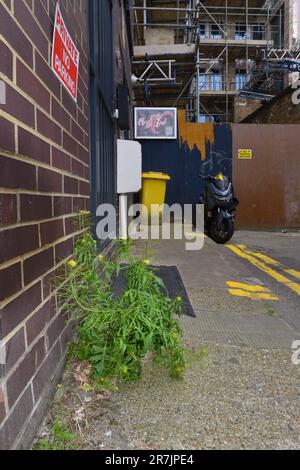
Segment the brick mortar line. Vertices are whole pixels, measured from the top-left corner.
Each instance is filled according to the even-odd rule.
[[[51,319],[48,323],[46,323],[43,329],[27,348],[10,369],[8,373],[4,376],[4,382],[7,382],[12,375],[16,370],[21,363],[29,352],[36,346],[40,339],[44,337],[46,332],[56,320],[63,310],[63,306],[60,308],[56,308],[56,313]],[[34,316],[34,314],[29,317],[27,317],[25,322],[23,326],[24,330],[25,337],[27,336],[25,327],[27,322]],[[46,350],[45,359],[51,351],[52,347],[49,349],[45,342],[45,352]],[[48,298],[44,303],[40,304],[39,308],[43,308],[49,300]],[[4,343],[4,347],[5,346],[9,340]],[[68,325],[66,322],[66,328]],[[64,328],[62,332],[66,329]],[[36,372],[39,370],[37,368]],[[54,297],[54,295],[51,296]]]
[[[26,420],[14,442],[14,449],[17,449],[16,448],[21,441],[27,429],[27,425],[28,423],[34,415],[36,411],[40,405],[42,399],[42,393],[40,398],[37,402],[33,402],[33,408]],[[66,360],[66,353],[64,353],[61,358],[55,370],[55,371],[51,377],[54,377],[60,368]],[[55,346],[58,341],[60,341],[60,336],[55,344]]]
[[[32,381],[35,377],[44,363],[48,356],[56,345],[61,340],[61,336],[64,331],[64,329],[61,334],[57,339],[57,340],[53,345],[48,354],[47,354],[31,379],[27,384],[18,397],[13,405],[9,410],[9,411],[1,424],[0,429],[4,426],[9,417],[14,410],[17,405],[22,394],[28,386],[28,385],[32,386]],[[26,429],[27,424],[28,422],[34,414],[36,410],[40,403],[40,400],[36,401],[38,402],[33,401],[33,407],[31,412],[25,421],[16,439],[15,440],[16,443]],[[66,357],[66,351],[62,356],[55,370],[56,372],[61,364],[62,364]],[[6,389],[6,385],[5,388],[5,393],[7,393]]]
[[[1,340],[4,345],[14,337],[26,324],[38,311],[41,308],[50,300],[54,297],[56,308],[57,306],[56,300],[56,296],[58,288],[50,293],[42,302],[40,302],[38,306],[24,319],[9,333]],[[34,281],[21,292],[25,292],[38,282],[42,281],[44,277],[53,272],[58,268],[62,267],[72,256],[71,254],[70,256],[66,258],[59,263],[53,268],[46,273],[45,273]],[[54,315],[53,319],[55,319],[59,314],[61,310],[60,310]],[[50,325],[52,324],[52,320],[49,324]]]
[[[11,266],[12,266],[17,263],[26,261],[27,260],[31,258],[31,257],[41,253],[51,248],[56,248],[56,246],[65,241],[67,241],[74,237],[73,233],[65,236],[63,241],[60,241],[48,244],[41,247],[31,252],[30,253],[30,254],[26,253],[23,255],[16,258],[15,257],[12,263],[11,261],[0,264],[0,270],[6,269]],[[80,231],[78,232],[73,232],[76,233],[81,233]],[[42,275],[44,276],[48,273],[46,273]],[[16,296],[15,295],[15,293],[14,295],[9,298]],[[27,288],[27,285],[24,287]],[[23,290],[22,288],[21,291]]]
[[[14,65],[15,71],[14,69],[15,74],[13,74],[14,83],[16,84],[16,80],[17,76],[16,71],[16,67],[17,59],[31,71],[31,72],[44,87],[49,93],[51,97],[55,98],[58,101],[57,97],[47,85],[48,84],[44,83],[37,73],[36,71],[36,67],[35,54],[33,50],[33,68],[32,70],[24,60],[4,37],[0,38],[13,55]],[[62,102],[62,97],[60,92],[60,100],[59,102],[62,107],[71,118],[73,118],[72,114],[65,107]],[[42,58],[47,64],[49,68],[49,72],[53,73],[51,67],[50,69],[49,61],[46,62],[45,59],[36,47],[33,49],[36,50]],[[80,107],[78,103],[76,103],[77,106],[88,121],[88,116],[85,116],[84,110],[84,106]],[[84,103],[88,104],[84,97],[82,92],[78,89]],[[85,83],[85,77],[83,77],[81,73],[79,75],[83,83]],[[87,76],[89,76],[88,70],[82,65],[85,71]],[[85,132],[83,128],[78,124],[81,129]],[[58,81],[62,88],[64,86]],[[88,86],[86,91],[88,95]],[[5,76],[8,80],[10,79]]]
[[[50,218],[38,220],[35,219],[31,221],[27,221],[21,222],[7,226],[0,228],[0,233],[4,232],[8,230],[35,225],[40,225],[44,223],[61,220],[64,221],[69,217],[73,216],[75,217],[76,216],[76,212],[72,212],[74,213],[65,214],[57,216],[53,216]],[[89,197],[84,198],[89,200]]]
[[[32,46],[33,50],[37,50],[40,55],[44,58],[39,50],[36,45],[23,27],[19,22],[15,15],[14,6],[14,0],[12,0],[12,12],[4,2],[2,4],[9,14],[11,18],[16,24],[19,29],[20,29]],[[39,20],[36,16],[34,10],[35,9],[31,10],[28,4],[24,2],[27,9],[30,14],[34,20],[40,31],[46,40],[48,44],[48,52],[47,63],[51,57],[51,53],[52,41],[46,34],[43,29]],[[47,14],[49,21],[53,24],[49,15],[49,12],[44,9]],[[82,30],[81,25],[77,23],[78,28],[81,33]],[[80,39],[80,45],[83,50],[82,45]],[[72,39],[75,44],[75,41],[72,37]],[[87,61],[88,59],[87,55],[86,57]],[[86,70],[84,66],[84,70]],[[16,0],[19,1],[21,0]]]
[[[4,188],[0,187],[0,194],[13,194],[11,195],[24,194],[31,195],[46,196],[51,197],[49,196],[59,197],[63,196],[64,197],[81,197],[85,199],[89,199],[91,195],[88,195],[68,193],[63,192],[59,193],[45,192],[28,190],[20,188],[14,189],[8,188]],[[90,183],[90,182],[86,180],[87,181],[79,180],[82,182]]]
[[[57,122],[46,110],[21,88],[17,85],[11,81],[0,71],[0,79],[10,86],[22,96],[31,104],[38,110],[44,114],[51,122],[59,127],[61,131],[66,133],[70,137],[74,139],[74,141],[80,145],[86,150],[89,150],[85,145],[76,139],[73,134],[72,134],[66,129]],[[84,131],[79,124],[75,121],[87,138],[89,137],[88,132]],[[35,118],[35,131],[38,132],[37,127],[37,121]],[[61,102],[58,103],[61,104]],[[35,113],[36,115],[36,110]],[[10,113],[5,113],[8,114]]]
[[[90,180],[88,180],[82,177],[70,172],[64,171],[66,170],[61,170],[58,168],[49,164],[44,163],[22,154],[17,154],[3,150],[2,151],[0,146],[0,155],[33,165],[33,166],[40,167],[44,169],[51,170],[56,173],[60,174],[64,176],[71,177],[80,181],[86,182],[90,182]],[[78,161],[83,164],[86,169],[89,169],[89,165],[85,164],[82,163],[84,162]]]
[[[60,238],[56,240],[55,239],[55,243],[44,245],[29,252],[26,252],[26,254],[13,258],[5,262],[0,265],[1,270],[5,269],[17,263],[18,262],[24,261],[24,257],[27,256],[27,258],[26,259],[35,255],[39,251],[42,249],[46,249],[68,240],[73,236],[73,237],[78,235],[82,233],[83,232],[79,230],[79,231],[72,232],[72,234],[64,235],[65,236]],[[3,306],[4,301],[2,301],[2,304],[0,301],[0,305]],[[59,264],[56,264],[55,267],[59,266]]]

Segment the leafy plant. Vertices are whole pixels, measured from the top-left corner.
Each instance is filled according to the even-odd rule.
[[[68,431],[64,426],[60,420],[56,420],[51,427],[50,434],[49,438],[40,438],[37,442],[35,446],[35,450],[67,450],[70,444],[74,444],[77,438],[76,435]]]
[[[128,257],[130,253],[130,247],[126,241],[117,242],[118,261],[108,261],[101,255],[97,257],[95,243],[89,231],[86,231],[82,237],[75,242],[74,257],[67,265],[64,280],[60,279],[59,299],[64,306],[70,320],[80,322],[76,328],[78,336],[71,349],[73,354],[80,360],[88,360],[92,366],[92,375],[95,380],[118,377],[124,380],[137,380],[141,374],[143,360],[148,353],[152,353],[154,359],[167,367],[172,377],[180,379],[185,368],[185,362],[183,357],[182,334],[179,323],[174,314],[181,314],[181,298],[171,300],[161,279],[149,265],[149,261],[137,259],[129,256],[129,266],[121,266],[120,261],[124,256]],[[125,270],[127,288],[118,298],[113,291],[113,279],[120,274],[121,270]]]

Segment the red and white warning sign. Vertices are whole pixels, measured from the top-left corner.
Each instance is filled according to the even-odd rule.
[[[79,76],[79,53],[67,29],[60,10],[59,3],[58,1],[56,7],[54,30],[52,48],[52,69],[57,77],[63,84],[77,103],[78,74]]]

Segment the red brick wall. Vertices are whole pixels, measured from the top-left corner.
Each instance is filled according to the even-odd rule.
[[[70,332],[57,306],[49,282],[66,258],[71,255],[75,232],[73,216],[79,209],[89,209],[88,92],[87,0],[61,0],[61,7],[65,21],[80,53],[80,72],[78,98],[77,105],[49,69],[54,15],[56,0],[0,0],[0,79],[6,83],[6,105],[0,105],[0,326],[1,349],[0,354],[0,448],[17,448],[24,439],[25,428],[27,442],[42,411],[51,380],[61,369]]]

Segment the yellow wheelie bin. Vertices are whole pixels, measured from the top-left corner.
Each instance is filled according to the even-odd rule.
[[[142,174],[142,188],[140,201],[144,208],[142,211],[142,223],[146,224],[151,222],[156,223],[161,223],[163,214],[163,205],[165,201],[165,197],[167,184],[171,179],[169,175],[163,173],[157,172],[147,172]]]

